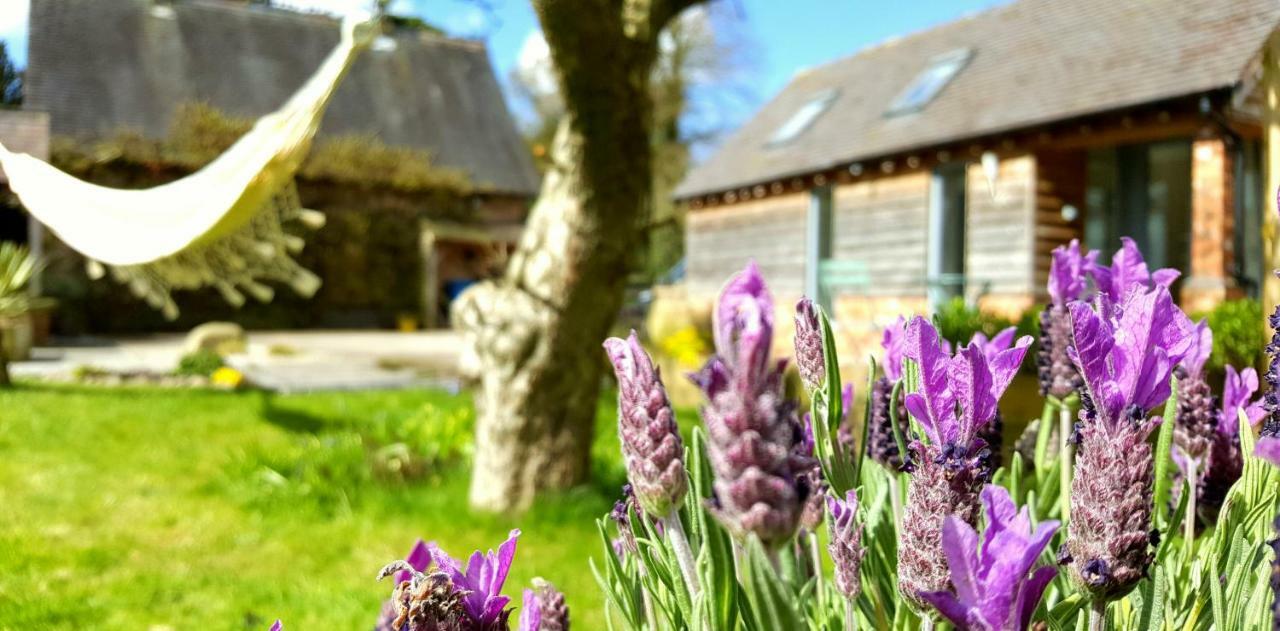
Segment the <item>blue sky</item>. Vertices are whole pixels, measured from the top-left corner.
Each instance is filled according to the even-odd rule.
[[[724,21],[726,28],[739,29],[740,40],[752,44],[746,54],[751,66],[751,82],[746,86],[749,98],[725,101],[724,120],[741,122],[758,106],[778,92],[798,70],[847,55],[886,39],[917,31],[999,4],[1004,0],[915,0],[900,2],[861,0],[719,0],[732,18]],[[529,0],[396,0],[395,11],[416,14],[453,34],[486,39],[493,62],[503,82],[516,63],[525,40],[538,28]],[[20,63],[25,63],[27,0],[0,0],[0,37],[10,42]],[[322,10],[341,11],[364,4],[363,0],[277,0]]]

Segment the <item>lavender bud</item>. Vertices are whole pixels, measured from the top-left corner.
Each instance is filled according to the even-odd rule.
[[[665,517],[681,505],[687,490],[687,479],[683,461],[684,449],[675,418],[658,370],[640,344],[633,330],[626,341],[611,337],[604,344],[619,381],[618,410],[620,443],[628,475],[640,505],[657,518]]]
[[[1153,468],[1152,449],[1146,439],[1157,422],[1142,418],[1141,409],[1130,408],[1128,422],[1109,423],[1085,422],[1080,429],[1081,439],[1071,491],[1071,523],[1066,544],[1072,575],[1077,583],[1096,599],[1113,600],[1124,596],[1145,576],[1152,560],[1150,544]]]
[[[844,500],[826,495],[826,503],[830,516],[828,523],[829,542],[828,549],[834,565],[836,588],[849,600],[853,602],[861,592],[860,567],[865,551],[861,544],[861,523],[857,520],[858,502],[855,491],[849,490]]]
[[[887,377],[881,377],[874,382],[871,394],[871,414],[867,429],[867,455],[882,466],[892,472],[900,470],[903,463],[894,434],[890,416],[891,399],[894,383]],[[899,391],[897,409],[899,413],[899,428],[905,438],[909,429],[905,424],[905,408],[903,401],[905,392]],[[852,441],[852,429],[847,433]]]
[[[1072,343],[1071,321],[1069,312],[1065,305],[1049,304],[1040,315],[1041,332],[1036,358],[1041,395],[1049,395],[1062,399],[1080,390],[1083,381],[1067,353]]]
[[[817,309],[808,298],[802,298],[795,306],[795,326],[794,343],[796,364],[802,380],[807,390],[812,392],[822,387],[826,377],[823,337],[818,319]]]
[[[570,626],[569,611],[564,595],[548,582],[540,578],[534,578],[534,588],[524,590],[522,612],[519,622],[519,631],[569,631]]]

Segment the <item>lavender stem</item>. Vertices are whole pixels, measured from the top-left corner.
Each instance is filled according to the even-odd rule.
[[[1187,477],[1189,483],[1187,509],[1184,519],[1184,542],[1189,556],[1190,555],[1195,535],[1197,504],[1197,490],[1199,486],[1199,473],[1196,462],[1188,457],[1188,468]]]
[[[844,607],[845,613],[844,627],[845,631],[856,631],[856,624],[855,609],[853,601],[846,599]]]
[[[1089,631],[1106,631],[1106,620],[1107,600],[1095,599],[1092,603],[1089,620]]]
[[[809,551],[812,558],[813,570],[816,586],[815,593],[819,604],[819,608],[822,609],[822,604],[825,599],[824,574],[818,534],[816,532],[808,534],[809,544]]]
[[[1060,521],[1064,525],[1070,521],[1070,501],[1072,476],[1073,450],[1070,440],[1073,428],[1071,404],[1067,401],[1063,400],[1059,402],[1060,465]]]
[[[695,561],[685,532],[678,511],[673,510],[662,522],[674,549],[681,572],[692,596],[697,597],[700,592],[697,576]]]
[[[888,476],[888,483],[895,528],[895,532],[901,530],[902,512],[901,500],[899,486],[898,473],[891,471]]]

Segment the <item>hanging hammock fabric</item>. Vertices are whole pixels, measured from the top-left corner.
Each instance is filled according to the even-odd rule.
[[[54,232],[67,245],[92,260],[111,266],[113,275],[170,316],[177,315],[168,291],[214,285],[235,305],[244,302],[237,286],[260,299],[269,300],[272,291],[258,280],[283,281],[307,296],[315,291],[320,281],[290,258],[288,253],[300,249],[301,240],[285,233],[282,225],[295,219],[314,225],[324,217],[301,209],[292,180],[307,153],[324,112],[339,83],[357,57],[378,35],[377,19],[347,17],[342,23],[341,40],[313,75],[280,109],[257,120],[252,129],[206,166],[182,179],[149,189],[123,190],[100,186],[78,179],[30,155],[13,153],[0,145],[0,164],[9,180],[9,187],[34,217]]]

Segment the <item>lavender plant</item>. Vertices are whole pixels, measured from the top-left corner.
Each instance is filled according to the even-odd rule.
[[[991,362],[979,347],[971,345],[961,348],[953,358],[945,351],[933,326],[919,316],[909,322],[906,330],[906,357],[913,361],[919,373],[919,391],[906,395],[905,406],[922,428],[924,436],[911,442],[911,477],[898,548],[900,595],[920,613],[929,609],[921,594],[948,590],[949,582],[941,536],[943,521],[950,514],[972,525],[977,519],[979,491],[989,478],[989,451],[976,432],[995,417],[998,400],[1012,380],[1032,340],[1028,337],[1019,340],[1013,348],[996,353]]]
[[[1131,288],[1118,306],[1112,304],[1108,293],[1100,296],[1094,306],[1081,302],[1071,303],[1073,338],[1072,358],[1085,382],[1078,441],[1079,453],[1071,489],[1071,519],[1066,546],[1061,556],[1078,585],[1093,598],[1095,622],[1104,617],[1107,603],[1129,593],[1146,574],[1152,561],[1151,544],[1154,463],[1147,439],[1157,422],[1147,417],[1152,409],[1170,397],[1172,367],[1191,351],[1194,327],[1175,305],[1166,287],[1157,284],[1153,289]]]

